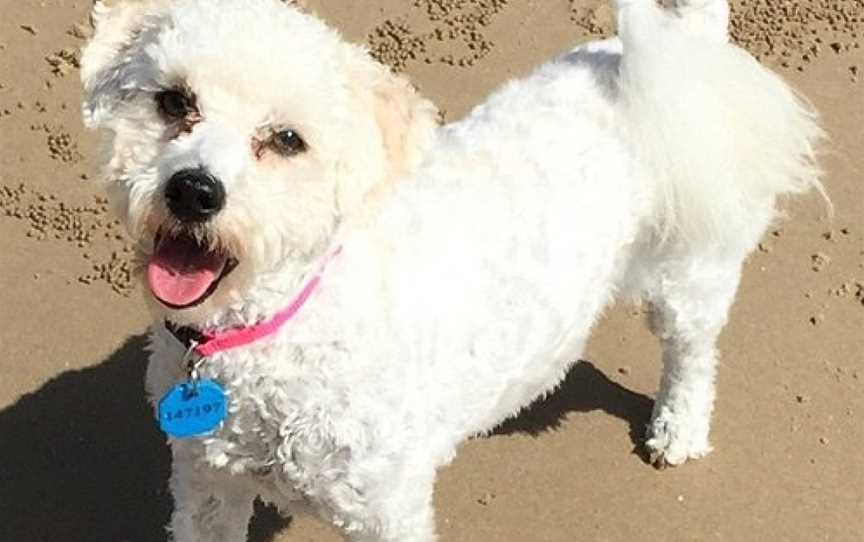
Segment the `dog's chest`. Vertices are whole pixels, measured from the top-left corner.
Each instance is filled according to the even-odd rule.
[[[221,426],[211,434],[183,440],[181,445],[191,448],[197,459],[213,468],[252,476],[283,495],[294,492],[307,497],[315,497],[319,487],[345,475],[352,450],[364,441],[363,433],[347,414],[347,395],[338,378],[333,378],[332,368],[339,365],[345,355],[336,344],[284,345],[214,356],[203,363],[200,370],[202,378],[212,378],[226,390],[227,415]],[[155,400],[185,377],[179,349],[156,347],[148,371],[148,391]]]

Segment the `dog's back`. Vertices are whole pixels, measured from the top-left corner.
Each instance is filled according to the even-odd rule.
[[[634,294],[653,305],[652,328],[665,343],[667,367],[649,443],[658,460],[673,464],[707,453],[715,358],[714,344],[736,294],[742,262],[775,217],[777,196],[820,188],[814,148],[822,136],[815,113],[779,78],[726,40],[728,10],[725,0],[683,3],[670,14],[650,0],[620,1],[619,39],[590,44],[541,68],[528,78],[508,83],[463,120],[446,128],[415,182],[408,182],[406,191],[418,193],[398,205],[411,219],[384,231],[411,231],[391,272],[406,287],[393,297],[404,302],[405,325],[395,337],[438,336],[434,351],[424,352],[423,372],[459,378],[439,391],[455,433],[487,429],[554,384],[581,351],[598,312],[617,294]],[[492,371],[501,393],[488,393]],[[471,396],[472,408],[461,406],[458,398]],[[464,327],[466,321],[486,324]]]

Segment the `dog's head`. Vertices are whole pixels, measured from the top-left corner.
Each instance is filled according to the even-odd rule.
[[[262,277],[294,273],[327,250],[340,220],[360,211],[370,190],[411,170],[420,158],[437,122],[435,108],[415,93],[411,86],[312,16],[278,0],[145,0],[108,7],[98,3],[93,13],[97,33],[83,53],[84,122],[105,132],[104,174],[113,203],[138,245],[148,288],[158,309],[178,322],[204,322],[226,308],[239,306]]]

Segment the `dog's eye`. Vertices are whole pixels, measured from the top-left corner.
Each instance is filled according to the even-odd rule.
[[[156,101],[160,112],[168,118],[173,120],[177,120],[185,118],[191,113],[195,112],[195,106],[192,98],[183,92],[176,90],[168,90],[156,93]]]
[[[274,133],[269,143],[275,151],[284,156],[291,156],[305,151],[307,146],[298,133],[291,129],[287,129]]]

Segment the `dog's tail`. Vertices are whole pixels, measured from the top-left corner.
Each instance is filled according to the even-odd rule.
[[[751,210],[763,214],[779,195],[816,189],[823,194],[815,148],[824,137],[816,111],[777,76],[745,52],[727,42],[728,8],[726,0],[678,0],[674,11],[663,11],[654,0],[618,0],[618,30],[624,51],[620,69],[621,107],[628,141],[632,142],[640,167],[656,187],[655,223],[661,239],[688,242],[722,241],[724,237],[747,228]]]

